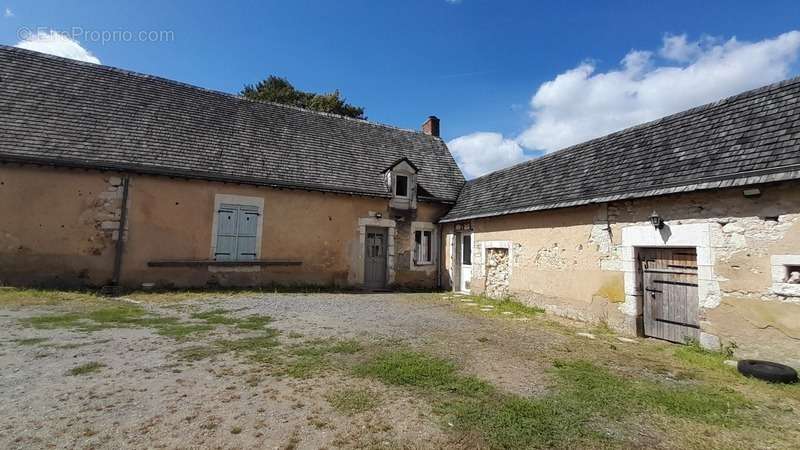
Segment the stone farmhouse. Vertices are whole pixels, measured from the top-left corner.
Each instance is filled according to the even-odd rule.
[[[800,79],[788,80],[608,135],[467,182],[439,134],[439,120],[431,115],[418,132],[276,104],[257,102],[152,76],[0,46],[0,284],[34,286],[182,287],[312,285],[375,289],[448,289],[499,298],[510,297],[574,319],[606,323],[617,330],[679,342],[694,339],[710,349],[734,342],[744,354],[779,357],[800,364]]]

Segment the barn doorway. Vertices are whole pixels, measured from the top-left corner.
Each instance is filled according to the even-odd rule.
[[[673,342],[682,343],[699,340],[700,334],[698,311],[699,307],[697,254],[695,248],[639,248],[639,259],[642,278],[643,296],[642,302],[644,335]]]

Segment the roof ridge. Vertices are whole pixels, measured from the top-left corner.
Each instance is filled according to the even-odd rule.
[[[800,75],[748,90],[710,102],[648,121],[639,123],[616,131],[580,142],[513,165],[508,167],[496,170],[467,181],[467,183],[472,183],[489,176],[506,172],[521,166],[532,165],[540,161],[550,158],[554,155],[576,150],[576,148],[586,146],[591,143],[620,135],[641,128],[645,128],[656,125],[662,122],[673,120],[734,101],[743,98],[752,96],[800,82]]]
[[[131,70],[103,64],[97,64],[21,48],[0,43],[0,51],[7,51],[21,53],[36,57],[54,60],[87,67],[97,68],[130,76],[154,80],[178,86],[197,90],[238,100],[259,104],[265,104],[328,117],[353,121],[358,123],[426,136],[435,140],[442,141],[441,137],[432,136],[417,130],[402,128],[397,126],[325,112],[302,108],[297,106],[247,98],[239,95],[195,85],[185,82],[175,80],[160,76],[148,74]]]

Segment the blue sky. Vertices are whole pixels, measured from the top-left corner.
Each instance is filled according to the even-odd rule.
[[[350,102],[365,107],[369,120],[416,129],[429,113],[442,119],[442,133],[470,177],[616,129],[797,74],[800,34],[790,34],[800,27],[800,1],[751,2],[640,2],[561,2],[446,0],[404,1],[160,2],[81,2],[0,0],[0,44],[17,45],[26,30],[54,30],[66,33],[102,63],[229,92],[238,92],[242,86],[273,74],[286,77],[300,89],[315,91],[341,90]],[[153,42],[100,42],[89,37],[90,31],[170,31],[172,39]],[[652,95],[653,91],[668,93],[673,85],[684,96]]]

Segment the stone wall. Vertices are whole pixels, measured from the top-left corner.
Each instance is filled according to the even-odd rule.
[[[509,280],[510,276],[509,269],[509,251],[505,248],[488,248],[486,251],[486,271],[485,292],[488,297],[496,299],[503,299],[509,296]]]
[[[435,265],[419,271],[411,269],[411,220],[436,222],[446,210],[447,206],[420,201],[413,216],[404,217],[389,208],[388,199],[181,179],[154,176],[130,175],[127,218],[121,284],[134,288],[146,283],[164,287],[253,286],[276,284],[359,286],[363,281],[363,243],[360,239],[360,220],[381,217],[393,224],[391,239],[396,243],[390,249],[392,282],[401,287],[432,288],[436,286]],[[122,175],[108,172],[60,169],[31,166],[0,165],[0,208],[15,214],[0,214],[0,284],[80,287],[101,286],[109,282],[113,271],[115,242],[118,236],[122,197]],[[213,226],[216,195],[227,195],[263,199],[263,220],[260,259],[300,261],[301,265],[229,267],[209,266],[152,267],[151,262],[168,260],[207,261],[212,259]]]
[[[623,236],[644,232],[652,246],[688,246],[697,248],[700,265],[700,320],[704,336],[719,337],[706,343],[738,344],[740,355],[772,357],[800,364],[800,354],[794,350],[800,343],[800,293],[786,283],[776,283],[774,273],[786,269],[777,262],[800,254],[800,185],[796,182],[758,186],[760,195],[745,196],[742,188],[683,194],[473,220],[468,225],[474,229],[473,253],[478,254],[485,242],[511,241],[509,292],[521,301],[544,308],[551,313],[585,321],[604,322],[624,332],[635,333],[636,316],[641,314],[640,290],[638,277],[637,245],[626,245]],[[473,268],[473,285],[477,294],[488,290],[487,273],[478,263]],[[665,220],[666,227],[657,233],[647,219],[654,210]],[[448,270],[453,271],[452,261],[447,261]],[[453,233],[451,224],[446,232]]]

